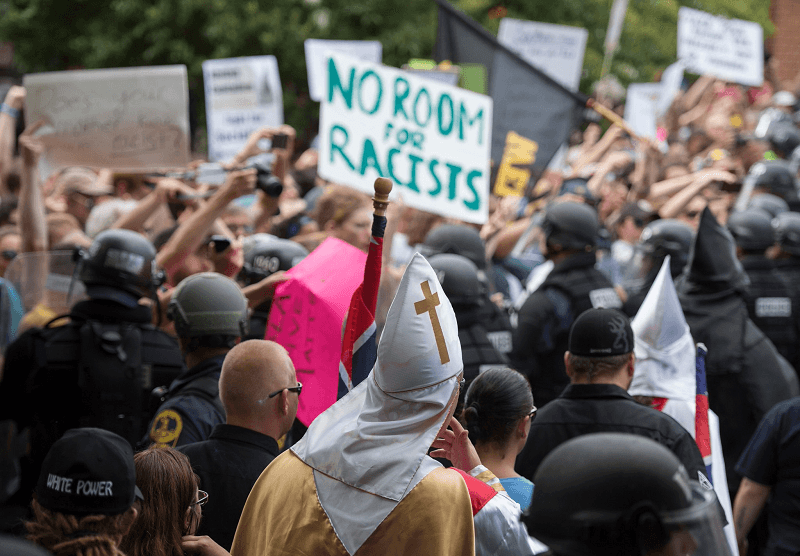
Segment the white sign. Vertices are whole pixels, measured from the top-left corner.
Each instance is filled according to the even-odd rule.
[[[25,75],[23,81],[26,91],[26,117],[29,124],[44,118],[46,125],[39,130],[46,148],[43,165],[53,167],[72,165],[133,169],[184,166],[189,160],[188,88],[186,67],[182,65],[169,66],[52,72]]]
[[[640,83],[629,85],[626,98],[624,118],[636,134],[646,138],[656,139],[657,118],[656,114],[659,100],[662,92],[662,83]]]
[[[588,33],[587,29],[507,18],[503,18],[500,23],[498,41],[569,90],[577,92],[580,81]]]
[[[204,61],[202,65],[205,89],[209,157],[210,161],[227,161],[239,152],[252,132],[266,126],[274,127],[283,124],[283,100],[277,60],[273,55]]]
[[[325,63],[330,52],[340,53],[355,58],[379,64],[382,62],[382,44],[378,41],[336,40],[307,39],[304,43],[310,98],[320,103],[325,95],[326,77],[326,70]]]
[[[338,54],[331,54],[326,63],[326,89],[321,108],[319,172],[322,177],[372,194],[375,178],[386,177],[394,182],[393,195],[400,194],[406,204],[418,209],[476,223],[484,223],[488,217],[489,173],[493,103],[490,97],[426,79],[392,68],[359,60]]]
[[[714,16],[702,11],[681,7],[679,11],[678,24],[677,48],[678,58],[684,63],[687,70],[695,73],[712,75],[724,80],[751,86],[760,86],[763,81],[763,30],[757,23]]]

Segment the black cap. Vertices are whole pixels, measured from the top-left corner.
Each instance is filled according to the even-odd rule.
[[[36,489],[38,503],[48,510],[71,515],[115,515],[125,512],[133,504],[135,497],[142,498],[141,492],[136,485],[135,469],[132,448],[124,438],[107,430],[92,428],[69,429],[51,448],[44,460]]]
[[[591,357],[601,357],[628,354],[634,350],[634,337],[629,318],[618,309],[601,308],[599,309],[590,309],[584,312],[576,319],[571,328],[569,338],[568,349],[571,355]]]

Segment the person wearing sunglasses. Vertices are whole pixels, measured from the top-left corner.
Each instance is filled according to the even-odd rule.
[[[211,495],[210,501],[203,509],[205,517],[197,531],[197,535],[208,535],[226,550],[230,549],[241,513],[251,489],[262,472],[280,453],[278,441],[290,430],[297,412],[302,386],[297,380],[293,364],[286,350],[277,343],[263,340],[248,340],[234,347],[225,357],[219,381],[219,395],[226,414],[226,423],[215,425],[208,440],[179,447],[180,451],[187,455],[203,486]]]
[[[525,445],[533,419],[537,411],[528,381],[521,373],[509,368],[495,368],[483,372],[472,382],[467,390],[461,420],[465,425],[483,465],[495,474],[512,500],[518,503],[523,511],[527,509],[533,493],[534,484],[514,471],[515,458]]]

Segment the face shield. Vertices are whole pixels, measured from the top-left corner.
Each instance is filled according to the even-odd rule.
[[[731,552],[725,537],[719,510],[714,492],[703,488],[699,483],[691,482],[693,504],[689,508],[672,512],[666,512],[659,515],[665,529],[669,532],[670,540],[665,546],[657,550],[647,552],[647,556],[730,556]]]

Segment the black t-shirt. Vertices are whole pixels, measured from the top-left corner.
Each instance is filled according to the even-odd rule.
[[[794,398],[780,403],[771,409],[763,418],[736,465],[736,471],[743,476],[759,484],[773,487],[767,511],[769,535],[764,555],[797,554],[800,550],[800,398]]]

